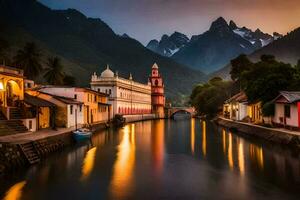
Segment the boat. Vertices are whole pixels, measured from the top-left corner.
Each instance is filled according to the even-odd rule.
[[[93,132],[88,129],[84,128],[82,129],[78,129],[71,132],[73,132],[73,136],[76,141],[78,142],[86,140],[91,138],[92,134],[92,133]]]

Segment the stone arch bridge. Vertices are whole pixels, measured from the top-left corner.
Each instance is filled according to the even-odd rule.
[[[173,116],[177,113],[189,113],[192,117],[196,115],[196,110],[192,107],[171,107],[173,108],[169,108],[168,111],[168,116],[169,118],[173,118]]]

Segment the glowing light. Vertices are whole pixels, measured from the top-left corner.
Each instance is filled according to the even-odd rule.
[[[202,151],[204,156],[206,156],[207,151],[207,147],[206,134],[206,121],[203,121],[202,124]]]
[[[1,79],[0,82],[0,89],[1,91],[4,90],[4,86],[3,79]]]
[[[22,194],[22,190],[26,184],[26,181],[22,181],[22,182],[17,183],[10,188],[7,192],[5,198],[4,196],[4,200],[17,200],[21,198]]]
[[[90,174],[94,166],[94,162],[96,153],[96,149],[98,148],[95,147],[91,149],[87,152],[83,162],[82,172],[82,176],[81,179],[86,179]]]
[[[262,147],[259,147],[253,144],[250,144],[249,149],[250,154],[250,158],[262,171],[264,167],[264,158],[263,151]]]
[[[230,169],[233,169],[233,159],[232,144],[232,135],[233,134],[229,133],[229,138],[228,153],[228,160]]]
[[[160,121],[155,122],[154,127],[154,131],[152,135],[152,153],[154,164],[156,175],[160,176],[162,171],[163,166],[164,154],[164,121],[162,120],[158,120]]]
[[[195,147],[195,120],[193,117],[191,120],[191,149],[192,155],[194,155]]]
[[[123,129],[123,137],[121,142],[118,147],[117,159],[114,165],[114,168],[112,180],[110,187],[111,193],[112,194],[114,199],[118,199],[122,196],[129,192],[130,184],[133,178],[132,175],[135,159],[135,133],[130,131],[134,130],[135,129],[129,126],[131,125],[126,125]]]
[[[223,148],[224,156],[226,153],[226,133],[225,129],[222,129],[222,134]]]
[[[244,175],[245,169],[244,153],[243,141],[240,138],[239,142],[238,153],[238,161],[239,169],[242,175]]]

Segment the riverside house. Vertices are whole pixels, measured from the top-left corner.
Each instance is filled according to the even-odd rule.
[[[53,117],[55,113],[53,112],[55,105],[49,102],[42,99],[25,94],[24,90],[26,81],[23,74],[23,70],[11,67],[5,66],[0,66],[0,109],[1,107],[0,116],[0,135],[15,134],[30,131],[35,131],[39,129],[46,128],[54,127]]]
[[[273,100],[275,107],[273,121],[274,124],[279,126],[294,129],[300,129],[300,92],[281,91],[279,95]]]
[[[84,124],[83,113],[83,103],[78,101],[73,98],[64,97],[50,94],[39,91],[37,91],[33,89],[34,90],[28,90],[25,92],[35,97],[40,98],[49,102],[50,102],[56,106],[55,126],[59,127],[63,127],[67,128],[74,127],[76,122],[76,120],[78,125],[82,125]]]
[[[261,102],[257,102],[249,103],[248,100],[247,96],[243,91],[233,96],[229,99],[224,102],[223,109],[223,115],[224,117],[229,119],[239,121],[243,121],[258,124],[263,122],[263,118],[261,110]]]
[[[96,91],[86,88],[75,87],[61,86],[43,86],[36,88],[36,90],[45,93],[60,97],[64,97],[70,101],[70,98],[74,100],[82,103],[83,124],[94,124],[106,122],[110,120],[111,107],[108,103],[108,94]],[[75,107],[70,107],[69,113],[73,113]],[[80,105],[78,109],[80,113]]]

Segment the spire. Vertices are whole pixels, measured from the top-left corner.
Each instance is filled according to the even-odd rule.
[[[158,66],[155,62],[152,67],[152,69],[158,69]]]
[[[106,69],[110,70],[109,69],[109,65],[108,63]]]
[[[132,80],[133,79],[132,74],[130,72],[129,79]]]

